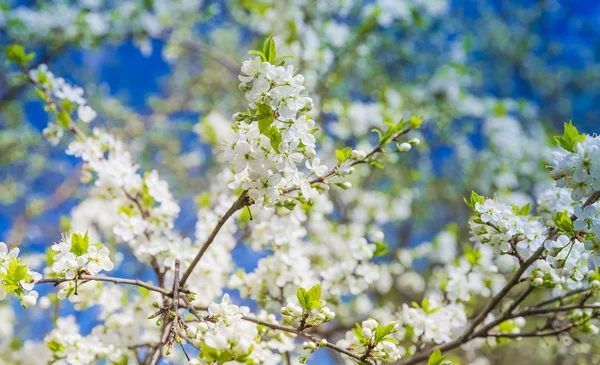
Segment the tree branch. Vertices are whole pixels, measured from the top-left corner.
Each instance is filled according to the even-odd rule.
[[[181,287],[183,287],[196,266],[206,251],[212,243],[222,227],[232,215],[236,212],[241,209],[249,203],[247,199],[247,191],[243,191],[239,197],[219,220],[217,224],[212,231],[187,269],[183,275],[180,282]]]
[[[170,292],[166,289],[150,284],[143,282],[138,279],[131,279],[112,277],[104,276],[100,276],[82,275],[75,279],[57,278],[51,278],[41,279],[35,282],[35,284],[44,284],[51,283],[55,285],[55,286],[61,283],[66,282],[78,280],[83,282],[96,281],[109,282],[117,284],[123,284],[137,286],[142,287],[151,291],[157,292],[163,295],[170,295]]]

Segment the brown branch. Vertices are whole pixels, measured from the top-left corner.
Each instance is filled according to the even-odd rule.
[[[219,220],[217,224],[212,231],[187,269],[183,275],[179,284],[183,287],[196,266],[206,251],[212,243],[222,227],[233,214],[245,206],[249,204],[247,196],[247,191],[243,191],[239,197]]]
[[[44,284],[51,283],[55,285],[65,282],[73,281],[77,280],[82,282],[95,281],[109,282],[117,284],[123,284],[137,286],[142,287],[151,291],[157,292],[164,295],[170,295],[170,292],[166,289],[143,282],[138,279],[130,279],[102,276],[81,275],[77,279],[55,278],[51,278],[41,279],[35,282],[35,284]]]

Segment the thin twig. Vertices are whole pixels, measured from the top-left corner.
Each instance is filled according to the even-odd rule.
[[[78,281],[83,282],[94,281],[111,282],[117,284],[124,284],[142,287],[151,291],[157,292],[164,295],[170,295],[170,291],[166,289],[144,282],[138,279],[131,279],[103,276],[82,275],[77,278]],[[46,279],[41,279],[35,282],[35,284],[45,284],[50,283],[56,285],[65,282],[73,281],[76,279],[56,278],[44,278]]]
[[[217,224],[212,231],[187,269],[183,275],[179,284],[183,287],[196,266],[206,251],[212,243],[222,227],[233,214],[248,204],[247,191],[243,191],[239,197],[219,220]]]

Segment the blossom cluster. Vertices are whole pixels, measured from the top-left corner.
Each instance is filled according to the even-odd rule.
[[[123,359],[119,356],[114,356],[114,347],[105,345],[95,335],[83,336],[81,335],[74,316],[63,317],[58,319],[55,328],[46,336],[44,340],[47,346],[51,350],[54,361],[51,363],[58,364],[63,363],[71,365],[87,365],[92,363],[98,359],[112,357],[113,360],[118,361]]]
[[[413,337],[413,341],[419,339],[427,343],[433,343],[440,344],[449,341],[461,332],[467,322],[467,317],[464,306],[459,303],[445,303],[439,298],[433,296],[423,300],[422,305],[414,305],[414,308],[404,303],[398,314],[398,323],[404,330],[409,332]]]
[[[551,175],[557,182],[557,186],[572,189],[571,195],[573,200],[576,201],[588,196],[594,191],[600,191],[600,136],[593,137],[579,134],[576,128],[571,124],[565,124],[565,131],[563,137],[556,137],[562,148],[553,153],[553,160]]]
[[[70,280],[75,279],[82,274],[94,275],[102,271],[110,271],[115,267],[110,258],[110,253],[107,247],[101,244],[90,244],[87,232],[85,234],[75,233],[64,237],[57,243],[52,246],[52,250],[56,253],[52,257],[52,262],[47,263],[52,266],[52,271],[57,275]]]
[[[43,132],[49,142],[53,145],[57,145],[63,137],[65,129],[69,128],[70,116],[71,112],[75,110],[77,115],[78,119],[85,123],[89,123],[96,118],[97,114],[95,110],[87,104],[87,101],[84,96],[84,90],[80,87],[68,83],[64,78],[55,76],[48,68],[46,64],[40,64],[37,68],[29,70],[28,77],[38,86],[38,96],[52,105],[60,104],[65,110],[57,115],[58,124],[53,123],[49,123]]]
[[[38,297],[38,292],[34,290],[35,282],[43,277],[42,275],[32,270],[18,257],[20,251],[18,247],[14,247],[9,250],[7,246],[4,242],[0,242],[0,301],[5,299],[9,293],[13,293],[20,301],[23,307],[30,307],[36,304]]]
[[[497,200],[481,197],[473,193],[470,204],[478,216],[469,222],[469,226],[472,236],[470,240],[478,244],[489,245],[495,248],[497,253],[509,253],[522,259],[530,257],[543,243],[546,238],[545,226],[538,220],[529,217],[529,205],[522,207],[511,206]]]
[[[327,307],[323,306],[309,310],[305,310],[302,306],[290,302],[281,308],[281,314],[286,322],[296,321],[298,323],[303,323],[308,326],[311,327],[317,326],[324,323],[332,321],[335,317],[335,313]]]
[[[77,126],[77,122],[70,118],[77,105],[77,119],[89,124],[96,116],[96,112],[88,105],[83,95],[83,89],[71,85],[48,70],[46,65],[41,65],[36,69],[30,70],[29,77],[38,89],[38,95],[57,115],[58,125],[50,124],[45,134],[50,141],[58,143],[65,130],[73,131],[76,137],[69,145],[66,152],[70,155],[81,158],[84,162],[82,179],[87,182],[95,181],[96,194],[107,200],[118,202],[116,215],[120,218],[114,223],[113,232],[125,242],[130,244],[139,259],[144,260],[169,250],[163,243],[169,242],[174,221],[181,209],[169,190],[168,182],[160,179],[158,172],[153,170],[142,176],[138,171],[139,167],[121,141],[117,140],[114,136],[94,127],[91,135],[84,134]]]
[[[286,67],[275,65],[258,57],[244,61],[239,78],[242,82],[239,87],[246,92],[245,96],[252,111],[248,113],[239,113],[233,116],[236,122],[233,135],[226,142],[224,155],[225,159],[233,164],[235,173],[234,180],[229,186],[234,189],[241,186],[257,204],[270,208],[280,201],[282,188],[290,184],[298,186],[307,200],[316,194],[305,176],[297,167],[304,160],[315,156],[315,122],[306,114],[312,107],[312,100],[304,92],[304,77],[291,65]],[[308,167],[318,174],[327,169],[314,159]]]
[[[403,348],[398,346],[398,341],[390,335],[398,330],[398,324],[394,322],[384,326],[380,325],[375,319],[368,319],[357,325],[354,330],[346,332],[344,339],[338,341],[336,345],[346,348],[351,348],[356,353],[360,355],[365,354],[370,358],[377,360],[381,360],[390,363],[397,361],[406,352]]]
[[[284,303],[292,301],[298,287],[309,287],[320,281],[327,301],[338,302],[341,295],[355,295],[364,291],[379,278],[379,270],[372,260],[377,250],[377,245],[369,241],[363,236],[365,232],[357,225],[351,227],[334,225],[327,221],[319,210],[326,209],[328,201],[324,195],[319,195],[318,201],[320,205],[315,205],[310,214],[300,209],[291,211],[281,208],[255,212],[249,228],[251,232],[249,240],[254,250],[266,248],[274,251],[271,255],[260,259],[256,268],[251,272],[238,272],[231,277],[228,284],[230,288],[240,290],[241,297],[254,299],[263,304],[272,303],[274,299]],[[374,241],[383,241],[383,233],[377,232]],[[316,234],[308,236],[305,221]],[[332,246],[330,242],[340,242]]]
[[[185,332],[195,346],[202,349],[200,356],[204,361],[209,362],[226,359],[240,363],[265,364],[277,364],[279,359],[267,346],[260,341],[259,331],[255,323],[243,320],[243,316],[249,313],[249,307],[239,307],[231,302],[229,295],[225,294],[220,303],[212,303],[208,308],[210,316],[208,320],[190,324]]]

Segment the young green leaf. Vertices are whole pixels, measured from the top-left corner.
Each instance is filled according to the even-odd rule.
[[[379,325],[376,329],[375,331],[374,342],[377,343],[381,341],[387,336],[394,332],[396,327],[396,322],[392,322],[387,325],[383,326]]]
[[[572,220],[567,212],[559,212],[555,215],[554,220],[556,225],[559,229],[560,233],[572,235],[574,234],[574,225]]]
[[[299,287],[297,291],[297,298],[300,305],[302,307],[305,309],[310,310],[310,297],[307,290],[303,288]]]
[[[575,152],[577,143],[582,142],[586,139],[585,134],[579,134],[577,128],[573,125],[571,121],[568,123],[564,123],[564,129],[563,136],[556,136],[555,139],[560,146],[564,149],[570,152]]]
[[[80,256],[88,252],[89,242],[88,232],[86,231],[85,235],[83,237],[79,234],[77,233],[73,233],[71,237],[71,252],[77,256]]]
[[[442,354],[439,348],[436,348],[432,354],[431,355],[427,363],[427,365],[440,365],[444,363],[444,359],[442,356]]]
[[[20,45],[15,44],[5,47],[5,53],[9,61],[13,62],[21,66],[25,66],[35,57],[35,53],[26,54],[24,48]]]
[[[274,41],[272,37],[270,37],[270,38],[266,40],[263,46],[263,52],[268,63],[275,64],[275,60],[277,59],[276,46]]]
[[[251,50],[247,52],[250,54],[259,55],[261,57],[261,61],[266,62],[267,60],[266,56],[263,52],[256,50]]]
[[[308,306],[310,310],[314,309],[319,308],[322,306],[321,297],[321,288],[319,284],[317,284],[310,288],[308,292],[309,300],[309,306]]]

